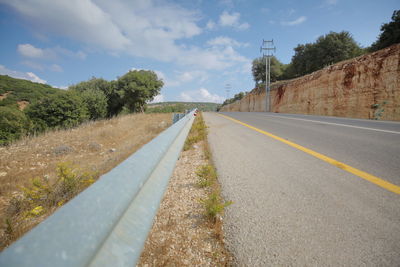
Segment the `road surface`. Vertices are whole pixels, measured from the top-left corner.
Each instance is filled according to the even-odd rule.
[[[239,266],[361,266],[400,266],[400,123],[328,117],[266,113],[205,113],[204,117],[209,128],[209,140],[225,199],[235,202],[226,210],[225,229],[227,244],[235,256]]]

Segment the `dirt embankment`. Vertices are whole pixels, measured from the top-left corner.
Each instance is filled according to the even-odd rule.
[[[271,112],[277,112],[348,117],[369,119],[400,120],[400,43],[381,50],[329,66],[323,69],[296,79],[274,83],[271,87]],[[255,88],[241,100],[224,107],[220,111],[265,111],[265,89]]]

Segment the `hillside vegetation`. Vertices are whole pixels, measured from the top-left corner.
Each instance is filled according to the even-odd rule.
[[[64,129],[75,127],[84,122],[113,117],[118,115],[145,111],[146,103],[159,93],[163,83],[153,71],[135,70],[127,73],[115,80],[109,81],[99,78],[95,78],[76,84],[65,90],[55,89],[50,86],[4,76],[0,76],[0,145],[7,145],[27,135],[35,135],[53,129]]]
[[[14,108],[19,108],[18,102],[25,101],[32,103],[38,102],[43,97],[59,93],[62,90],[54,88],[48,85],[42,84],[20,79],[16,79],[5,75],[0,75],[0,106],[6,106]]]

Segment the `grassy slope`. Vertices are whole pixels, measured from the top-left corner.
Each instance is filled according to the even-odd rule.
[[[56,166],[61,163],[69,163],[81,169],[82,173],[87,172],[94,173],[96,177],[109,171],[143,145],[152,139],[171,124],[171,114],[132,114],[107,120],[101,120],[84,124],[76,128],[71,129],[48,132],[37,137],[23,139],[6,147],[0,147],[0,251],[7,245],[19,238],[23,234],[48,216],[56,209],[57,205],[38,204],[29,200],[29,196],[21,191],[21,187],[32,187],[31,179],[37,177],[46,177],[50,184],[56,183],[58,179],[56,170]],[[38,205],[44,206],[44,211],[36,216],[30,216],[28,212]]]

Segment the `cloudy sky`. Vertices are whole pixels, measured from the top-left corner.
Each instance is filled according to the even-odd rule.
[[[112,80],[132,69],[152,69],[166,82],[157,101],[202,101],[221,102],[227,97],[226,84],[231,84],[229,96],[239,92],[252,90],[254,84],[251,74],[251,61],[260,55],[261,39],[274,39],[277,59],[289,64],[295,46],[300,43],[313,42],[318,36],[334,31],[348,30],[361,46],[369,46],[378,36],[381,23],[389,22],[394,10],[399,8],[398,0],[261,0],[112,0],[0,0],[0,73],[63,88],[94,76]]]

